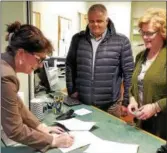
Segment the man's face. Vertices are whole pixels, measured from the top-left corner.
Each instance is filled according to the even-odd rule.
[[[102,12],[98,11],[93,11],[89,13],[88,16],[88,20],[89,24],[88,25],[91,33],[96,37],[98,37],[102,35],[106,29],[107,27],[108,22],[107,15]]]

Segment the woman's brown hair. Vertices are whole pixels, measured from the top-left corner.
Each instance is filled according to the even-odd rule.
[[[51,43],[43,34],[38,28],[32,25],[26,24],[21,24],[20,22],[16,21],[15,22],[9,25],[7,25],[7,30],[8,34],[6,37],[6,41],[10,42],[9,43],[6,49],[6,51],[12,53],[12,55],[15,55],[16,51],[20,48],[22,48],[28,52],[30,53],[39,52],[46,52],[47,54],[51,54],[53,50],[53,47]]]

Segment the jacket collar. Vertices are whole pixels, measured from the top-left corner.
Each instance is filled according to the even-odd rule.
[[[147,47],[143,53],[141,58],[143,59],[141,60],[143,64],[145,61],[146,61],[148,53],[149,53],[149,49]],[[164,47],[162,48],[161,48],[160,52],[162,52],[167,48]],[[160,54],[160,53],[159,52],[159,54]]]
[[[102,36],[98,38],[98,40],[93,36],[94,35],[90,33],[91,38],[92,38],[97,41],[101,41],[100,40],[105,38],[107,32],[107,28],[102,35],[100,35]]]
[[[1,59],[7,62],[14,70],[15,72],[15,62],[14,58],[10,53],[6,52],[1,54]]]

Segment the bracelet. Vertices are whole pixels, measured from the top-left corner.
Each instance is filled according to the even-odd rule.
[[[155,104],[157,113],[158,113],[162,110],[161,109],[159,105],[157,101]]]
[[[160,112],[160,108],[157,102],[155,103],[153,103],[154,111],[155,111],[155,115],[153,116],[157,116],[157,112],[158,114]]]
[[[154,112],[154,116],[156,117],[157,116],[157,112],[156,108],[155,103],[152,103],[152,108]]]
[[[157,117],[157,111],[155,103],[154,105],[155,112],[154,116]]]

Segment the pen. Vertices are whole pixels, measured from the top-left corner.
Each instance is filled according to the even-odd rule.
[[[62,124],[58,123],[56,125],[62,128],[63,130],[64,128],[64,130],[68,135],[69,133],[69,131],[71,131]]]
[[[69,133],[69,129],[67,129],[63,124],[63,128],[68,135]]]
[[[66,133],[69,134],[69,130],[65,130]]]
[[[64,133],[65,131],[68,135],[69,134],[69,130],[68,129],[64,129]],[[56,133],[57,134],[56,132],[51,131],[48,133],[52,134]]]

